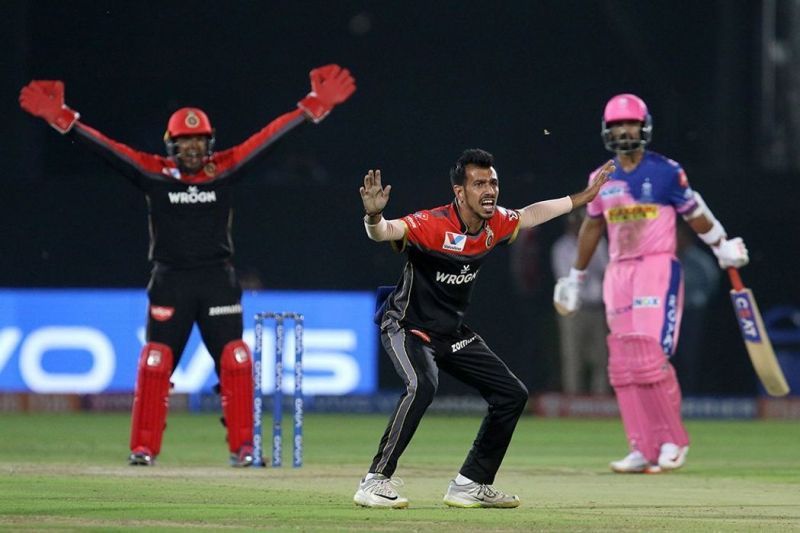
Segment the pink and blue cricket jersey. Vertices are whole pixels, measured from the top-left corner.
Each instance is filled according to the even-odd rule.
[[[692,211],[697,205],[686,175],[678,163],[655,152],[645,151],[643,159],[633,171],[625,172],[617,161],[617,168],[594,200],[587,205],[587,216],[605,218],[608,236],[610,261],[604,280],[604,297],[608,323],[612,334],[636,333],[649,335],[659,340],[665,354],[672,355],[677,341],[683,302],[683,285],[681,268],[676,256],[676,216]],[[596,170],[590,175],[590,181],[597,174]]]

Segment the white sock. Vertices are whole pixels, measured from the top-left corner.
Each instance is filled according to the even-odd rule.
[[[458,485],[464,485],[472,483],[474,483],[474,481],[466,477],[459,473],[455,479],[455,483]]]
[[[370,472],[366,474],[366,475],[364,478],[365,481],[372,479],[378,476],[380,474]]]

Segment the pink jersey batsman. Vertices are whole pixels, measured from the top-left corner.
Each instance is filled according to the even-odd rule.
[[[711,247],[723,268],[744,266],[748,261],[747,249],[740,238],[727,240],[725,230],[709,209],[700,195],[690,187],[687,175],[678,163],[664,156],[645,149],[652,136],[652,119],[643,100],[631,93],[613,96],[606,106],[603,119],[602,134],[606,148],[616,153],[616,170],[594,200],[587,205],[587,214],[580,231],[577,257],[569,276],[558,280],[554,295],[555,307],[564,314],[574,312],[580,304],[580,290],[586,268],[603,233],[608,235],[610,262],[605,273],[603,295],[610,334],[607,339],[609,351],[608,374],[616,395],[630,450],[626,457],[609,465],[616,472],[654,473],[681,467],[685,463],[690,441],[681,418],[681,391],[669,358],[674,352],[678,340],[683,304],[683,281],[681,265],[676,257],[676,226],[678,214]]]

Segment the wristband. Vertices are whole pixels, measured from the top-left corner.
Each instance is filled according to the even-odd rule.
[[[711,246],[718,242],[726,237],[726,233],[722,225],[718,220],[714,219],[712,227],[708,232],[704,233],[698,234],[701,239],[705,243],[710,246]]]
[[[569,279],[574,282],[581,284],[585,281],[586,275],[586,270],[579,270],[573,267],[570,270]]]

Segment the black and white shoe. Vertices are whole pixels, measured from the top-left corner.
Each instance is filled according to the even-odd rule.
[[[356,504],[364,507],[383,508],[393,508],[398,509],[408,507],[409,503],[407,498],[400,496],[395,487],[403,486],[403,482],[399,479],[392,479],[379,474],[370,479],[361,481],[353,499]]]
[[[467,508],[516,508],[521,504],[518,496],[505,493],[488,484],[482,484],[474,482],[463,485],[456,484],[455,480],[450,482],[446,495],[442,498],[445,504],[452,507]]]

